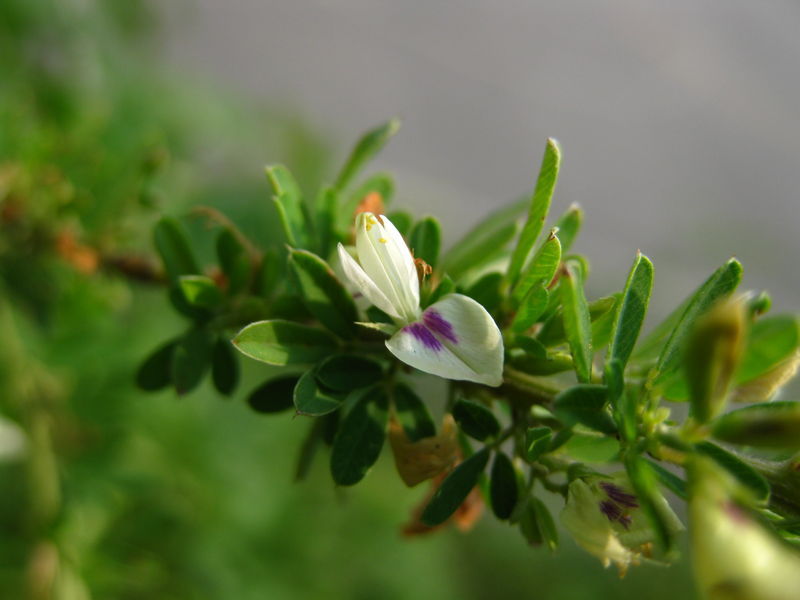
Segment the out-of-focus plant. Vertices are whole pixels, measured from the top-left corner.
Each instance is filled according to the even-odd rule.
[[[170,440],[153,437],[132,399],[131,368],[146,328],[136,321],[156,299],[151,291],[163,284],[163,275],[149,248],[149,230],[161,214],[199,200],[224,201],[239,211],[254,192],[247,181],[233,184],[212,170],[181,162],[199,154],[203,137],[235,147],[244,140],[235,131],[229,104],[212,95],[199,102],[194,90],[165,78],[148,64],[154,20],[149,4],[139,0],[73,2],[10,0],[0,3],[0,219],[0,435],[0,597],[78,600],[91,597],[137,597],[196,596],[208,583],[188,575],[199,559],[186,550],[201,533],[190,528],[192,515],[176,502],[182,464],[167,451]],[[304,159],[295,161],[313,180],[320,149],[315,139],[287,120],[275,124],[262,142]],[[172,324],[166,311],[161,323]]]
[[[768,316],[769,295],[737,292],[743,269],[735,258],[722,265],[665,320],[641,338],[654,278],[652,261],[638,251],[618,293],[588,300],[583,289],[590,272],[587,258],[570,250],[584,218],[576,205],[547,225],[562,160],[557,141],[548,139],[532,198],[494,212],[444,253],[440,223],[432,216],[417,218],[391,205],[395,181],[385,173],[361,176],[363,168],[399,128],[393,120],[362,136],[334,180],[307,199],[286,167],[272,165],[266,170],[287,245],[276,252],[218,217],[215,262],[202,264],[177,219],[164,218],[155,227],[155,245],[163,262],[171,305],[187,319],[185,333],[160,345],[138,370],[140,387],[190,392],[208,374],[221,395],[236,390],[239,353],[283,370],[247,394],[250,407],[262,414],[294,411],[308,421],[308,436],[299,453],[297,477],[302,478],[317,453],[328,446],[330,473],[335,484],[348,487],[362,480],[379,457],[387,436],[400,477],[410,487],[430,480],[433,491],[406,531],[424,533],[454,520],[461,525],[474,519],[476,503],[486,502],[496,518],[518,528],[532,545],[558,546],[556,520],[540,496],[545,489],[564,498],[561,521],[580,546],[623,571],[642,562],[668,563],[676,558],[676,538],[684,528],[664,491],[688,500],[699,585],[708,598],[793,599],[798,589],[781,578],[795,564],[800,502],[795,453],[800,447],[800,403],[773,400],[797,368],[800,324],[795,315]],[[420,371],[446,379],[447,392],[421,391]],[[753,557],[763,546],[774,559],[767,563]],[[689,411],[674,410],[668,402],[688,402]],[[728,413],[733,401],[749,404]],[[747,535],[734,535],[738,522]],[[439,426],[432,413],[445,414]]]

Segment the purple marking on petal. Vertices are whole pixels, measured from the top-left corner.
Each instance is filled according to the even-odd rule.
[[[621,488],[611,483],[605,482],[601,482],[599,485],[605,492],[610,499],[623,506],[629,508],[637,508],[639,505],[636,496],[633,495],[625,491]]]
[[[617,521],[622,517],[622,513],[619,507],[615,503],[608,501],[603,501],[599,503],[599,508],[602,513],[612,522]]]
[[[427,348],[436,352],[442,349],[442,344],[424,324],[419,322],[415,322],[403,328],[403,331],[410,333]]]
[[[423,313],[423,321],[429,330],[453,343],[458,343],[458,339],[454,332],[452,324],[441,316],[442,315],[435,310],[429,309]]]
[[[631,524],[632,524],[632,517],[629,515],[622,515],[618,518],[618,522],[627,530],[629,529]]]

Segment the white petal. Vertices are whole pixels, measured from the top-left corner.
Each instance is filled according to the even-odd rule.
[[[370,302],[393,318],[397,319],[401,319],[400,315],[386,296],[375,284],[356,261],[352,258],[343,245],[339,242],[338,251],[341,265],[345,274],[350,281]]]
[[[403,328],[385,343],[387,348],[400,360],[420,370],[449,379],[473,381],[491,386],[498,386],[502,383],[503,355],[502,337],[495,322],[482,305],[470,298],[459,294],[450,294],[424,311],[421,319]]]
[[[417,318],[419,314],[419,283],[411,254],[401,235],[386,217],[377,217],[371,213],[360,213],[356,220],[356,245],[359,262],[367,274],[395,307],[402,317],[409,322]]]

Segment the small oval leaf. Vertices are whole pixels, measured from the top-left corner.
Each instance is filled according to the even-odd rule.
[[[577,377],[580,382],[587,383],[591,381],[592,373],[592,363],[591,324],[588,307],[584,293],[582,277],[578,268],[571,262],[565,264],[562,277],[561,292],[563,311],[564,328],[572,356]]]
[[[237,385],[239,377],[239,366],[230,341],[226,339],[218,339],[214,345],[212,352],[212,380],[217,391],[224,395],[230,395],[235,389]]]
[[[358,393],[359,395],[353,406],[340,424],[333,443],[330,462],[331,473],[335,482],[340,485],[353,485],[361,480],[379,456],[384,442],[388,416],[388,399],[384,390],[380,387],[374,387]]]
[[[510,517],[518,501],[518,491],[516,474],[512,462],[505,453],[498,451],[495,455],[490,476],[490,496],[492,509],[496,517],[501,520],[505,520]]]
[[[622,301],[617,312],[612,331],[609,352],[609,360],[618,360],[623,370],[631,355],[645,318],[652,290],[653,280],[653,266],[649,258],[641,254],[637,253],[623,292]]]
[[[154,243],[163,263],[167,276],[173,283],[182,275],[199,273],[199,270],[183,228],[175,218],[163,217],[156,225],[154,231]]]
[[[461,429],[468,435],[478,440],[482,441],[490,437],[496,436],[500,431],[500,423],[489,408],[484,405],[474,401],[462,398],[455,403],[452,409],[453,416]]]
[[[441,227],[438,221],[432,217],[425,217],[416,223],[412,229],[409,238],[409,247],[412,249],[414,257],[423,260],[432,267],[436,267],[439,255],[441,240]]]
[[[333,395],[325,390],[321,389],[316,380],[314,370],[310,370],[301,376],[294,389],[293,398],[294,404],[298,413],[303,415],[315,417],[325,415],[339,409],[342,404],[342,400],[338,397]]]
[[[405,384],[399,384],[395,386],[393,399],[396,416],[411,443],[436,435],[436,427],[428,408],[415,392]]]
[[[313,253],[302,250],[292,250],[289,254],[290,272],[308,310],[326,327],[341,337],[348,338],[354,335],[357,328],[355,322],[359,320],[356,307],[351,296],[326,263]]]
[[[347,392],[377,383],[383,378],[383,372],[380,364],[370,359],[356,355],[342,355],[330,356],[322,362],[317,369],[316,376],[317,380],[326,387],[334,391]]]
[[[422,522],[429,526],[434,527],[444,522],[456,511],[476,484],[488,461],[489,453],[488,448],[483,448],[459,464],[443,481],[424,510],[421,518]]]
[[[218,307],[223,301],[223,293],[211,278],[203,275],[184,275],[179,278],[179,285],[184,298],[190,306],[203,309],[213,309]]]
[[[241,330],[233,340],[234,345],[245,355],[265,363],[277,366],[300,364],[312,364],[326,357],[336,350],[338,343],[331,334],[319,329],[284,320],[269,320],[252,323]]]
[[[288,375],[269,380],[251,392],[247,400],[250,407],[257,412],[267,414],[272,414],[282,412],[294,406],[293,398],[295,386],[300,378],[296,375]]]
[[[606,409],[607,395],[607,386],[591,384],[580,384],[565,390],[556,396],[553,405],[553,412],[566,426],[571,426],[577,423],[604,433],[612,434],[616,432],[615,423]]]
[[[136,382],[139,388],[145,391],[157,391],[169,386],[171,382],[172,362],[173,355],[177,342],[173,340],[159,347],[146,358],[139,368],[136,375]]]

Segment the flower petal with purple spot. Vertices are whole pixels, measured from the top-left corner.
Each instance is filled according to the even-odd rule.
[[[416,322],[404,327],[402,331],[410,334],[413,336],[427,348],[436,352],[440,351],[443,347],[442,343],[441,343],[424,323]]]
[[[454,332],[453,325],[448,321],[438,312],[432,308],[428,308],[423,314],[423,322],[428,329],[437,335],[454,344],[458,343],[458,339]]]

